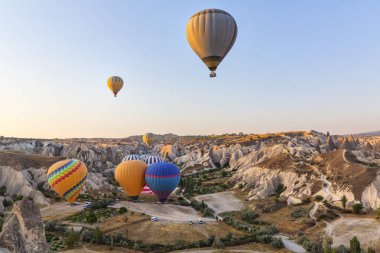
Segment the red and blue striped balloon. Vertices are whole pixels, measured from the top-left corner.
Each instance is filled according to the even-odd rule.
[[[145,178],[146,182],[149,187],[158,198],[160,202],[165,202],[173,191],[178,185],[180,181],[180,169],[175,165],[170,163],[164,162],[160,162],[162,163],[157,163],[150,165],[147,169],[145,174]]]

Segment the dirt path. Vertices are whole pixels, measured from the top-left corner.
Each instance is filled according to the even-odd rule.
[[[326,179],[326,176],[322,174],[319,170],[319,169],[314,166],[312,166],[313,170],[320,175],[320,179],[323,183],[322,188],[322,190],[325,194],[326,195],[321,202],[313,202],[315,203],[309,214],[309,215],[318,225],[318,222],[315,216],[315,214],[323,201],[324,200],[328,197],[331,197],[332,202],[336,201],[340,201],[340,197],[333,193],[330,189],[332,185],[332,183]]]
[[[199,201],[204,201],[208,206],[214,210],[217,215],[224,212],[233,211],[240,211],[244,206],[243,201],[238,198],[234,195],[234,192],[229,191],[227,192],[223,192],[198,196],[194,198]]]
[[[195,221],[200,218],[207,222],[216,222],[216,220],[212,218],[203,218],[200,214],[190,207],[184,206],[175,205],[167,204],[163,205],[150,203],[138,203],[126,201],[122,201],[110,207],[115,208],[126,207],[128,210],[141,213],[144,213],[150,216],[158,217],[159,220],[175,222],[180,223],[186,223],[190,220]]]

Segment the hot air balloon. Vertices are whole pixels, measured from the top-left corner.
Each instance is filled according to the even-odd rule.
[[[162,158],[158,156],[147,156],[144,161],[145,161],[145,162],[148,166],[155,163],[163,162]]]
[[[122,161],[123,162],[133,160],[142,160],[140,156],[138,155],[137,155],[131,154],[133,155],[128,155],[123,158]]]
[[[122,78],[121,78],[117,76],[112,76],[108,78],[107,83],[108,88],[111,90],[115,97],[116,97],[118,92],[122,89],[124,83]]]
[[[192,49],[201,59],[207,66],[211,72],[209,77],[215,77],[216,75],[215,71],[225,57],[233,46],[237,36],[237,31],[238,31],[236,23],[233,17],[228,13],[222,10],[216,9],[207,9],[193,15],[187,23],[186,32],[187,39]]]
[[[146,183],[144,177],[147,166],[143,161],[137,160],[129,160],[131,161],[126,161],[119,164],[116,168],[114,173],[116,181],[119,183],[124,190],[133,200],[137,200]]]
[[[145,176],[146,183],[153,192],[158,198],[160,202],[165,202],[172,192],[178,185],[180,181],[180,169],[176,165],[169,163],[164,162],[160,163],[151,164],[146,171]]]
[[[163,162],[162,158],[158,156],[146,156],[144,160],[145,162],[148,166],[155,163]],[[150,193],[152,192],[148,186],[145,186],[143,193]]]
[[[154,139],[154,134],[152,133],[145,133],[143,136],[143,141],[148,147],[153,143]]]
[[[67,160],[60,161],[52,165],[48,170],[47,175],[49,184],[55,192],[66,199],[70,203],[75,201],[79,195],[81,190],[86,183],[87,173],[88,173],[86,165],[82,162],[78,160],[74,159],[69,159]]]

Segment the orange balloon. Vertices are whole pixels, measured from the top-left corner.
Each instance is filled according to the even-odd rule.
[[[114,175],[116,180],[128,195],[133,199],[137,199],[146,184],[145,181],[145,172],[148,166],[143,161],[137,160],[130,160],[121,163],[116,167]]]
[[[49,169],[47,173],[48,181],[49,184],[55,192],[66,199],[70,203],[74,202],[79,195],[82,189],[85,185],[88,171],[86,165],[82,162],[78,160],[74,159],[69,159],[67,160],[60,161],[52,165]]]

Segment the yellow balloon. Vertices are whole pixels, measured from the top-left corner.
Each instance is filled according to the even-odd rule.
[[[74,159],[70,159],[66,160],[60,161],[51,166],[48,170],[47,175],[49,184],[55,192],[66,199],[70,203],[75,201],[79,195],[81,190],[85,185],[88,171],[86,165],[82,162],[78,160]]]
[[[133,199],[137,199],[146,184],[145,181],[145,172],[148,166],[143,161],[137,160],[130,160],[121,163],[117,166],[114,173],[116,181],[117,181],[128,195]]]
[[[143,136],[143,142],[149,147],[153,142],[155,138],[154,134],[152,133],[145,133]]]
[[[117,76],[112,76],[108,78],[107,83],[108,88],[112,91],[115,97],[116,97],[118,92],[122,89],[124,83],[122,78],[121,78]]]
[[[207,9],[193,15],[187,23],[186,31],[186,35],[189,43],[194,52],[196,53],[207,66],[211,72],[210,77],[215,77],[216,75],[215,71],[221,62],[233,46],[237,36],[237,31],[238,31],[236,23],[233,17],[228,13],[222,10],[216,9]]]

